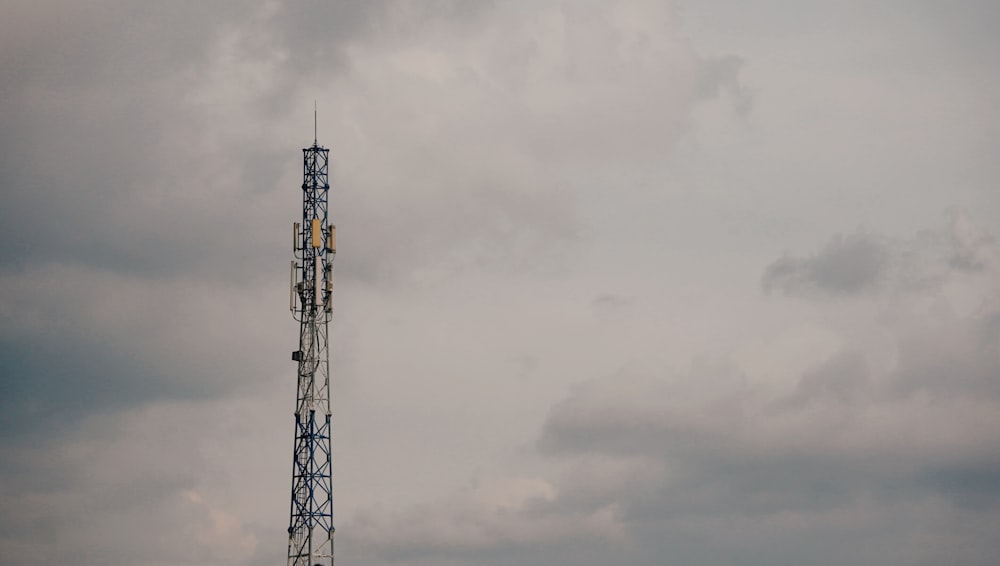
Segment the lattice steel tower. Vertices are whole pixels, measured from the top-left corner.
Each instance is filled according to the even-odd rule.
[[[294,222],[293,251],[295,259],[291,263],[290,306],[293,316],[300,323],[299,346],[291,358],[298,363],[290,521],[287,566],[332,566],[334,561],[334,537],[332,487],[330,386],[328,340],[328,327],[332,310],[333,273],[332,267],[336,246],[335,226],[330,223],[328,211],[328,182],[329,150],[320,146],[314,137],[314,145],[303,150],[303,202],[301,223]]]

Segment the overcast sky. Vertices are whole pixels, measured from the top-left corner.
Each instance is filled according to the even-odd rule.
[[[331,212],[340,237],[332,344],[335,509],[339,563],[371,566],[526,565],[994,565],[1000,552],[1000,249],[1000,9],[995,1],[642,1],[96,2],[5,0],[0,12],[0,564],[281,565],[287,546],[297,329],[286,308],[291,225],[301,212],[301,148],[312,144],[313,102],[318,104],[319,142],[331,149]]]

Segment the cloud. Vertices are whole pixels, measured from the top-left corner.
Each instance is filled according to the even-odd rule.
[[[515,477],[482,478],[466,492],[450,499],[393,513],[386,510],[374,510],[359,514],[351,523],[347,542],[362,552],[384,557],[410,558],[424,556],[451,557],[472,557],[485,551],[506,553],[559,544],[592,544],[596,541],[618,543],[623,535],[615,505],[580,513],[550,513],[546,505],[556,497],[551,485],[539,478]]]
[[[856,352],[843,351],[825,361],[822,365],[803,375],[795,391],[790,400],[793,404],[802,404],[811,401],[822,401],[828,399],[846,403],[859,396],[867,394],[869,371],[864,356]]]
[[[274,553],[252,544],[272,530],[283,533],[284,503],[265,520],[245,496],[260,485],[213,481],[239,468],[261,470],[257,445],[225,452],[239,434],[231,410],[252,398],[254,422],[288,414],[274,402],[274,391],[292,395],[288,354],[295,332],[282,307],[288,258],[287,228],[298,212],[298,151],[308,140],[312,100],[319,100],[320,141],[333,149],[332,199],[344,249],[338,260],[338,294],[349,299],[338,315],[336,358],[343,392],[356,379],[385,385],[388,376],[352,376],[350,358],[386,344],[365,334],[366,323],[400,315],[384,305],[414,289],[434,288],[471,272],[492,297],[528,294],[510,281],[569,272],[587,226],[580,216],[575,173],[578,160],[658,158],[683,132],[693,108],[735,88],[739,66],[699,54],[677,34],[677,20],[669,7],[657,3],[604,6],[384,2],[352,3],[224,3],[198,10],[172,5],[141,11],[114,0],[81,10],[72,3],[18,4],[2,25],[4,103],[0,110],[0,199],[0,355],[6,372],[0,377],[0,446],[5,456],[1,542],[5,564],[42,560],[147,563],[268,562]],[[557,541],[617,537],[614,507],[565,518],[541,511],[525,524],[507,525],[505,515],[535,505],[517,498],[507,505],[453,503],[453,511],[484,517],[472,527],[449,518],[415,530],[407,513],[358,522],[359,546],[385,536],[399,552],[425,552],[438,543],[476,550],[506,544],[532,549]],[[430,307],[423,335],[446,344],[443,318]],[[465,312],[452,314],[473,343],[483,324]],[[499,353],[475,344],[469,349],[502,359],[534,357],[510,347]],[[42,557],[28,552],[53,532],[59,541]],[[517,479],[473,492],[522,490]],[[106,533],[126,533],[135,544],[116,544]],[[455,371],[466,372],[471,353],[455,358]],[[65,517],[94,516],[84,527],[73,527]],[[269,483],[285,486],[285,468]],[[225,548],[206,548],[210,537]],[[424,382],[444,384],[448,374]],[[431,387],[412,387],[422,397]]]
[[[702,74],[699,86],[700,94],[706,98],[716,98],[723,94],[728,95],[732,100],[733,108],[737,114],[745,118],[749,116],[753,107],[753,91],[740,82],[740,72],[746,62],[738,56],[731,55],[710,59],[706,59],[702,68]]]
[[[424,7],[409,3],[217,6],[204,14],[184,8],[137,11],[113,2],[82,14],[72,6],[23,6],[6,27],[51,22],[51,42],[17,31],[9,36],[10,95],[0,116],[4,129],[0,182],[5,187],[0,216],[0,282],[9,298],[3,305],[3,353],[17,373],[40,378],[6,380],[9,422],[28,422],[22,416],[56,409],[69,420],[93,411],[116,410],[161,399],[224,394],[237,385],[242,368],[234,329],[265,325],[229,322],[250,316],[249,297],[284,279],[287,257],[286,227],[296,215],[296,157],[303,133],[290,127],[290,109],[322,97],[334,162],[334,214],[346,247],[338,261],[338,281],[362,285],[432,284],[469,269],[509,273],[566,271],[583,229],[570,181],[544,159],[571,162],[585,155],[627,153],[674,139],[692,107],[714,94],[713,84],[732,84],[739,70],[731,64],[717,68],[675,37],[672,12],[659,6],[613,6],[583,9],[552,4],[539,11],[521,6],[469,8],[447,2]],[[333,22],[316,35],[315,21]],[[107,24],[121,33],[97,33]]]
[[[319,141],[332,149],[332,211],[341,233],[333,347],[338,554],[366,564],[563,564],[762,563],[989,563],[995,553],[995,454],[997,257],[977,191],[993,196],[991,99],[992,68],[949,35],[943,50],[913,13],[840,8],[800,7],[777,19],[770,10],[659,2],[271,2],[136,6],[114,0],[90,4],[13,2],[0,25],[0,406],[0,563],[275,564],[284,558],[296,327],[285,311],[289,226],[299,213],[300,148],[310,143],[313,100],[319,105]],[[872,227],[833,239],[816,253],[785,256],[764,272],[764,286],[775,294],[840,301],[772,301],[760,294],[761,269],[789,242],[822,242],[835,225]],[[917,231],[923,217],[957,203],[967,207],[934,229]]]
[[[995,269],[997,252],[993,238],[960,210],[951,210],[944,216],[944,227],[922,231],[910,239],[895,239],[866,232],[835,236],[819,251],[807,257],[784,256],[768,265],[762,277],[762,286],[766,292],[779,291],[786,295],[810,297],[825,296],[847,296],[889,291],[910,291],[939,286],[955,274]]]
[[[47,561],[104,563],[122,560],[139,563],[163,564],[172,563],[211,564],[237,557],[243,561],[253,553],[255,541],[244,522],[218,503],[218,492],[210,499],[198,493],[204,469],[212,466],[213,455],[227,452],[207,439],[216,435],[210,427],[230,422],[225,410],[204,410],[196,404],[171,403],[148,409],[132,410],[116,418],[95,416],[48,441],[15,447],[5,445],[5,477],[17,484],[14,490],[9,484],[0,490],[0,500],[7,511],[0,516],[0,552],[7,563],[27,563],[39,554],[36,543],[41,533],[61,533],[46,549]],[[228,477],[229,470],[217,470]]]
[[[839,564],[843,561],[932,564],[950,554],[961,555],[963,563],[986,565],[1000,548],[988,533],[1000,526],[1000,446],[991,431],[1000,425],[1000,307],[993,296],[994,274],[946,261],[961,245],[935,231],[925,231],[909,245],[935,268],[948,269],[938,284],[909,287],[888,300],[850,309],[821,301],[825,332],[805,341],[813,361],[789,363],[779,373],[798,366],[788,379],[768,366],[744,367],[742,356],[696,361],[687,370],[653,374],[628,370],[579,383],[566,398],[552,406],[540,430],[535,448],[552,467],[539,477],[480,484],[450,499],[397,511],[370,509],[346,526],[353,547],[376,564],[408,556],[459,562],[473,557],[487,564],[504,564],[517,557],[545,555],[552,564],[569,564],[580,558],[545,549],[602,542],[585,552],[591,558],[655,565],[655,557],[671,552],[684,562],[764,564],[810,560],[820,564]],[[502,493],[507,504],[486,505],[479,492]],[[790,356],[787,340],[770,342],[776,356]],[[977,236],[960,241],[988,242],[976,228],[967,226]],[[586,542],[564,537],[569,532],[588,533]],[[516,525],[529,527],[532,537],[519,537]],[[952,214],[947,226],[964,225]]]
[[[839,564],[845,555],[861,563],[877,557],[929,565],[942,555],[941,544],[963,556],[963,563],[988,565],[997,546],[988,532],[1000,525],[1000,464],[995,455],[1000,448],[990,431],[1000,424],[1000,394],[962,393],[961,375],[980,375],[982,361],[949,357],[946,347],[925,355],[949,360],[948,372],[933,372],[933,386],[900,395],[899,382],[923,383],[928,377],[905,344],[910,338],[903,330],[897,337],[900,361],[883,372],[852,345],[804,372],[791,387],[754,384],[732,363],[707,363],[674,375],[651,377],[621,374],[584,383],[551,410],[539,437],[539,450],[563,470],[549,480],[509,481],[505,501],[518,501],[514,493],[532,494],[516,503],[488,505],[476,494],[481,486],[450,499],[395,512],[371,508],[344,527],[349,546],[374,564],[404,559],[420,564],[423,557],[458,562],[474,557],[486,564],[504,564],[529,549],[544,553],[553,564],[569,564],[579,558],[547,548],[582,545],[591,558],[613,557],[643,565],[669,551],[691,564],[715,561],[763,564],[812,558],[820,564]],[[990,376],[1000,375],[999,343],[987,333],[978,336],[992,345],[982,354],[991,360]],[[910,560],[883,550],[907,548]],[[939,337],[951,329],[939,327]]]
[[[873,289],[878,285],[888,264],[888,252],[883,242],[870,234],[856,234],[847,237],[837,236],[815,254],[806,258],[782,257],[768,266],[763,277],[763,286],[767,292],[777,287],[786,294],[804,294],[815,291],[836,295],[849,295]]]
[[[279,262],[287,244],[260,229],[294,213],[289,201],[298,182],[286,156],[304,142],[288,126],[307,112],[289,113],[319,97],[326,144],[334,148],[334,205],[353,212],[340,221],[356,253],[343,255],[346,276],[383,281],[405,280],[412,272],[485,265],[531,268],[559,263],[559,255],[582,231],[569,179],[551,164],[605,156],[627,159],[659,154],[682,132],[693,105],[736,87],[740,65],[726,58],[701,57],[674,33],[676,17],[657,3],[584,8],[553,4],[537,9],[518,6],[377,2],[364,4],[220,5],[206,13],[180,8],[139,12],[110,3],[101,12],[75,16],[72,7],[26,7],[18,14],[26,23],[49,21],[62,32],[46,43],[16,32],[11,37],[11,73],[21,73],[1,116],[5,132],[1,183],[6,187],[0,235],[8,244],[0,253],[0,268],[51,261],[80,263],[153,276],[196,271],[202,276],[236,280],[256,277]],[[29,220],[45,209],[45,230],[35,230]],[[96,27],[117,24],[121,34],[96,33]],[[90,69],[86,72],[46,75],[46,69]],[[407,124],[407,136],[399,136],[399,124]],[[231,224],[237,207],[240,226]]]
[[[939,552],[937,533],[948,530],[949,547],[964,547],[967,564],[988,564],[997,547],[978,525],[1000,526],[1000,464],[995,455],[1000,448],[989,432],[999,425],[1000,401],[996,388],[1000,367],[999,343],[986,328],[997,314],[967,321],[977,332],[971,343],[988,344],[971,357],[962,357],[948,345],[923,343],[920,355],[907,343],[914,338],[905,331],[896,336],[899,364],[877,372],[857,350],[844,350],[804,373],[793,387],[754,385],[735,367],[700,368],[688,374],[653,378],[619,375],[584,384],[552,410],[541,434],[539,449],[570,466],[562,483],[555,483],[560,496],[552,505],[573,512],[618,504],[626,538],[635,542],[621,552],[626,558],[643,548],[676,549],[687,561],[736,560],[752,565],[797,560],[811,554],[820,563],[839,564],[845,553],[820,554],[833,532],[841,543],[860,548],[854,559],[862,562],[879,555],[869,536],[876,536],[885,549],[910,545],[915,563],[932,563]],[[584,480],[596,462],[625,469],[613,483]],[[951,335],[952,328],[937,325],[933,334],[940,340]],[[707,536],[682,542],[680,533]]]
[[[0,307],[0,350],[9,368],[2,382],[2,421],[5,434],[28,435],[37,443],[88,414],[121,410],[159,400],[219,397],[267,379],[285,365],[284,349],[270,339],[266,329],[283,315],[280,305],[263,315],[254,309],[261,302],[257,293],[278,293],[280,286],[240,292],[230,286],[186,277],[154,279],[79,266],[44,265],[0,277],[0,289],[7,299]],[[242,354],[248,343],[261,352],[269,352],[270,364]]]

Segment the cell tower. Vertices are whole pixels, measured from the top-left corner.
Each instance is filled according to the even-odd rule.
[[[314,145],[303,150],[303,197],[302,220],[293,224],[293,251],[295,259],[291,262],[290,291],[290,308],[296,321],[300,322],[299,347],[292,355],[292,360],[298,362],[290,520],[287,566],[332,566],[334,562],[334,535],[332,490],[331,427],[328,330],[332,309],[333,274],[332,267],[336,245],[335,226],[329,222],[328,205],[328,182],[329,150],[318,145],[314,135]]]

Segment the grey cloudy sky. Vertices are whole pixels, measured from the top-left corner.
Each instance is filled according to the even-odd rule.
[[[300,210],[301,148],[311,144],[312,101],[319,103],[319,138],[333,157],[331,208],[340,232],[333,345],[336,521],[340,562],[373,565],[767,564],[993,565],[1000,546],[1000,245],[995,241],[1000,214],[1000,7],[989,1],[817,1],[455,2],[451,1],[138,3],[11,0],[0,5],[0,564],[267,565],[285,560],[297,329],[286,311],[289,226]]]

